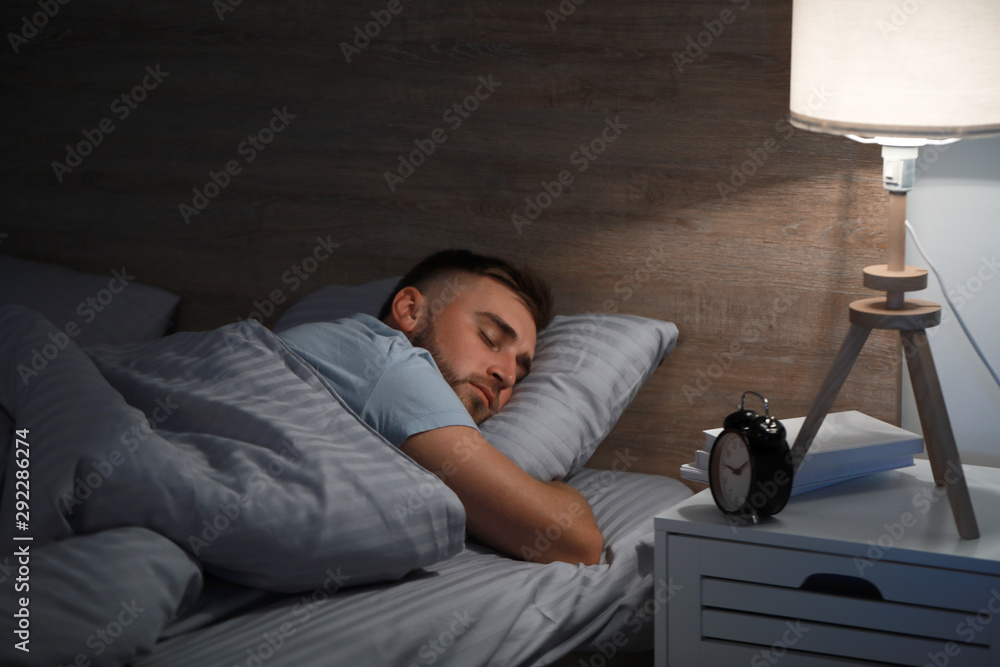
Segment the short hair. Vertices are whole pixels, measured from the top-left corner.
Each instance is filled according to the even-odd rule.
[[[479,254],[463,249],[449,249],[434,253],[418,263],[398,282],[380,310],[378,318],[384,322],[391,312],[392,302],[399,291],[406,287],[413,286],[426,292],[431,283],[443,279],[456,272],[489,277],[508,287],[527,307],[539,332],[549,324],[553,317],[551,291],[544,281],[532,270],[526,266],[509,262],[498,258]]]

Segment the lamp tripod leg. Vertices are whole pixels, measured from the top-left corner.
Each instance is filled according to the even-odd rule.
[[[977,539],[980,535],[968,489],[930,348],[924,330],[901,330],[904,352],[913,389],[926,448],[936,484],[945,487],[959,534],[963,539]]]
[[[793,464],[793,470],[797,471],[823,422],[852,368],[870,333],[870,329],[852,323],[839,351],[820,389],[816,399],[797,436],[790,453]]]

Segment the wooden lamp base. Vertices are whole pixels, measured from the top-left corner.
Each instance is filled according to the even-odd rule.
[[[884,297],[859,300],[850,305],[851,326],[841,347],[791,450],[794,468],[797,471],[870,333],[874,329],[899,330],[929,459],[936,485],[945,487],[959,534],[963,539],[977,539],[980,535],[972,504],[925,330],[940,323],[941,309],[938,304],[928,301],[903,299],[903,292],[926,287],[926,271],[903,265],[899,254],[895,263],[898,268],[890,269],[885,265],[865,269],[865,285],[888,292]],[[906,205],[895,202],[890,207],[898,210]],[[890,226],[890,258],[894,251]]]

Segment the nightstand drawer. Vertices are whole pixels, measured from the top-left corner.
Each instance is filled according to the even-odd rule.
[[[955,639],[954,629],[967,619],[968,613],[915,605],[901,604],[847,594],[833,592],[830,588],[823,590],[769,586],[729,580],[702,577],[702,607],[744,612],[752,614],[805,619],[847,627],[856,624],[858,618],[870,619],[866,626],[868,630],[909,634],[946,641]]]
[[[946,664],[950,666],[998,664],[1000,658],[990,659],[997,630],[990,621],[1000,606],[1000,577],[872,559],[829,554],[725,540],[670,534],[667,538],[667,571],[680,592],[671,599],[667,611],[670,664],[733,664],[759,657],[759,665],[771,664],[781,656],[783,665],[810,664],[817,654],[849,660],[878,661],[898,665]]]

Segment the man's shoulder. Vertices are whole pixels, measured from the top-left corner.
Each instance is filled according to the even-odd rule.
[[[390,327],[373,316],[361,312],[350,316],[332,321],[327,321],[304,323],[278,333],[279,337],[287,341],[293,341],[319,337],[332,339],[337,338],[355,338],[388,344],[401,342],[408,346],[410,344],[403,333]]]
[[[295,351],[308,357],[310,361],[323,360],[346,367],[363,363],[370,375],[373,365],[382,368],[399,364],[412,364],[429,367],[439,372],[431,354],[423,348],[414,346],[404,333],[387,325],[371,315],[357,314],[336,321],[309,323],[296,326],[279,334],[283,341]]]

